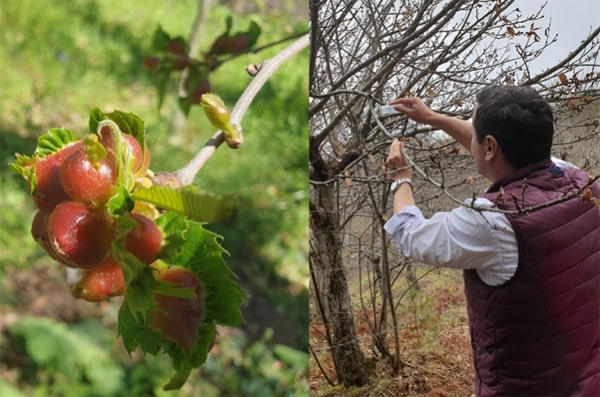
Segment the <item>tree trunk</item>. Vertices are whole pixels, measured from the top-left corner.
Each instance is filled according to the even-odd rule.
[[[366,383],[369,375],[366,366],[366,359],[357,341],[353,315],[346,276],[342,261],[338,210],[335,204],[334,184],[324,184],[313,187],[313,199],[311,205],[311,230],[312,238],[311,255],[319,284],[318,289],[324,296],[323,303],[325,307],[325,316],[333,331],[331,351],[335,364],[338,380],[346,386],[360,386]]]

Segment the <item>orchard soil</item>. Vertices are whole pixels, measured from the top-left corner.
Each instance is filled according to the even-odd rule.
[[[378,396],[391,396],[466,397],[474,395],[472,358],[462,278],[456,277],[439,279],[440,275],[433,275],[420,282],[419,301],[431,303],[420,309],[409,304],[399,306],[398,320],[400,331],[401,350],[400,354],[403,365],[398,374],[394,375],[388,361],[379,354],[373,352],[377,349],[372,345],[371,332],[367,320],[372,321],[372,313],[367,313],[359,306],[355,305],[354,316],[358,339],[362,350],[375,370],[369,384],[359,389],[346,389],[340,385],[331,387],[312,355],[310,359],[309,375],[310,395],[323,397]],[[336,375],[325,337],[325,329],[322,323],[312,317],[310,329],[310,343],[327,375],[337,385]],[[389,333],[387,339],[389,350],[393,355],[394,349],[393,334]],[[353,294],[352,298],[353,304],[357,298]]]

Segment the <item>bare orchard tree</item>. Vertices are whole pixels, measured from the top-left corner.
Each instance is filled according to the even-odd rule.
[[[389,259],[383,227],[391,208],[388,198],[389,174],[383,166],[391,140],[405,138],[408,154],[415,166],[415,198],[426,215],[452,206],[479,192],[483,185],[466,151],[428,127],[410,122],[403,115],[381,116],[376,112],[379,106],[401,96],[419,96],[436,111],[468,120],[474,110],[474,95],[488,84],[509,84],[535,86],[556,108],[557,144],[554,154],[563,158],[575,146],[600,144],[597,107],[600,90],[600,71],[598,59],[600,28],[591,29],[587,38],[559,63],[543,71],[531,70],[531,62],[558,40],[540,14],[523,15],[516,0],[354,0],[322,1],[311,0],[311,100],[310,104],[311,262],[313,320],[323,323],[338,381],[346,385],[360,385],[368,380],[367,360],[356,334],[353,309],[348,288],[349,269],[367,269],[370,295],[366,290],[363,306],[382,310],[369,316],[376,350],[389,359],[395,371],[401,366],[398,333],[392,331],[394,351],[389,353],[382,338],[386,329],[398,330],[394,313],[399,297],[392,298],[393,271],[408,268],[406,260],[393,252]],[[576,111],[577,134],[573,135],[569,120]],[[584,116],[585,110],[595,106],[596,111]],[[586,167],[583,161],[575,165]]]

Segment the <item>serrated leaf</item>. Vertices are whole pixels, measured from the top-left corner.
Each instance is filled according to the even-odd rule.
[[[155,185],[149,189],[145,188],[140,188],[134,191],[131,196],[134,200],[138,200],[150,203],[167,210],[173,211],[190,217],[200,222],[205,222],[210,223],[230,214],[232,210],[232,206],[229,201],[223,197],[204,192],[196,191],[191,188],[179,188],[163,187]]]
[[[136,341],[136,332],[135,332],[138,327],[138,321],[134,318],[128,305],[122,304],[119,310],[118,317],[118,335],[121,336],[124,346],[129,355],[136,349],[138,345]]]
[[[122,338],[125,349],[130,355],[137,347],[141,347],[145,353],[156,355],[160,352],[162,336],[135,318],[128,305],[123,304],[119,310],[118,319],[118,333]]]
[[[40,158],[43,158],[55,153],[70,145],[78,140],[76,136],[69,130],[65,128],[52,128],[45,134],[39,137],[37,147],[35,151],[35,155]]]
[[[139,117],[132,113],[116,110],[110,113],[102,113],[107,119],[111,120],[117,124],[121,132],[131,135],[143,146],[145,137],[144,130],[144,122]]]
[[[9,170],[18,174],[22,176],[26,180],[30,183],[30,195],[35,191],[35,187],[37,183],[34,167],[29,166],[36,161],[34,158],[29,157],[18,154],[15,154],[16,161],[9,164]]]
[[[185,234],[186,241],[179,252],[174,253],[169,259],[169,263],[187,268],[196,273],[204,285],[206,293],[205,310],[207,319],[214,319],[218,324],[234,326],[244,321],[239,307],[246,295],[239,285],[230,278],[235,275],[229,270],[222,257],[224,250],[218,242],[219,236],[205,229],[199,223],[188,221],[189,227]]]

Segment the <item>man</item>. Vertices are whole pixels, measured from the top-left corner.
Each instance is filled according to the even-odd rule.
[[[446,213],[438,213],[426,220],[414,203],[410,181],[412,170],[402,155],[403,144],[397,140],[391,146],[388,164],[401,169],[395,174],[394,215],[384,227],[400,251],[406,256],[426,264],[463,269],[475,371],[476,396],[600,396],[600,212],[592,202],[576,198],[526,214],[479,211],[463,206]],[[431,125],[446,132],[471,152],[479,173],[492,182],[483,196],[475,201],[475,206],[512,211],[545,203],[582,188],[589,183],[589,174],[565,163],[561,168],[552,161],[550,155],[553,133],[553,117],[550,105],[533,89],[513,86],[490,86],[479,93],[472,123],[435,113],[416,98],[402,98],[391,102],[395,109],[418,122]],[[595,183],[591,187],[594,197],[600,197],[600,187]],[[512,194],[519,198],[516,205]]]

